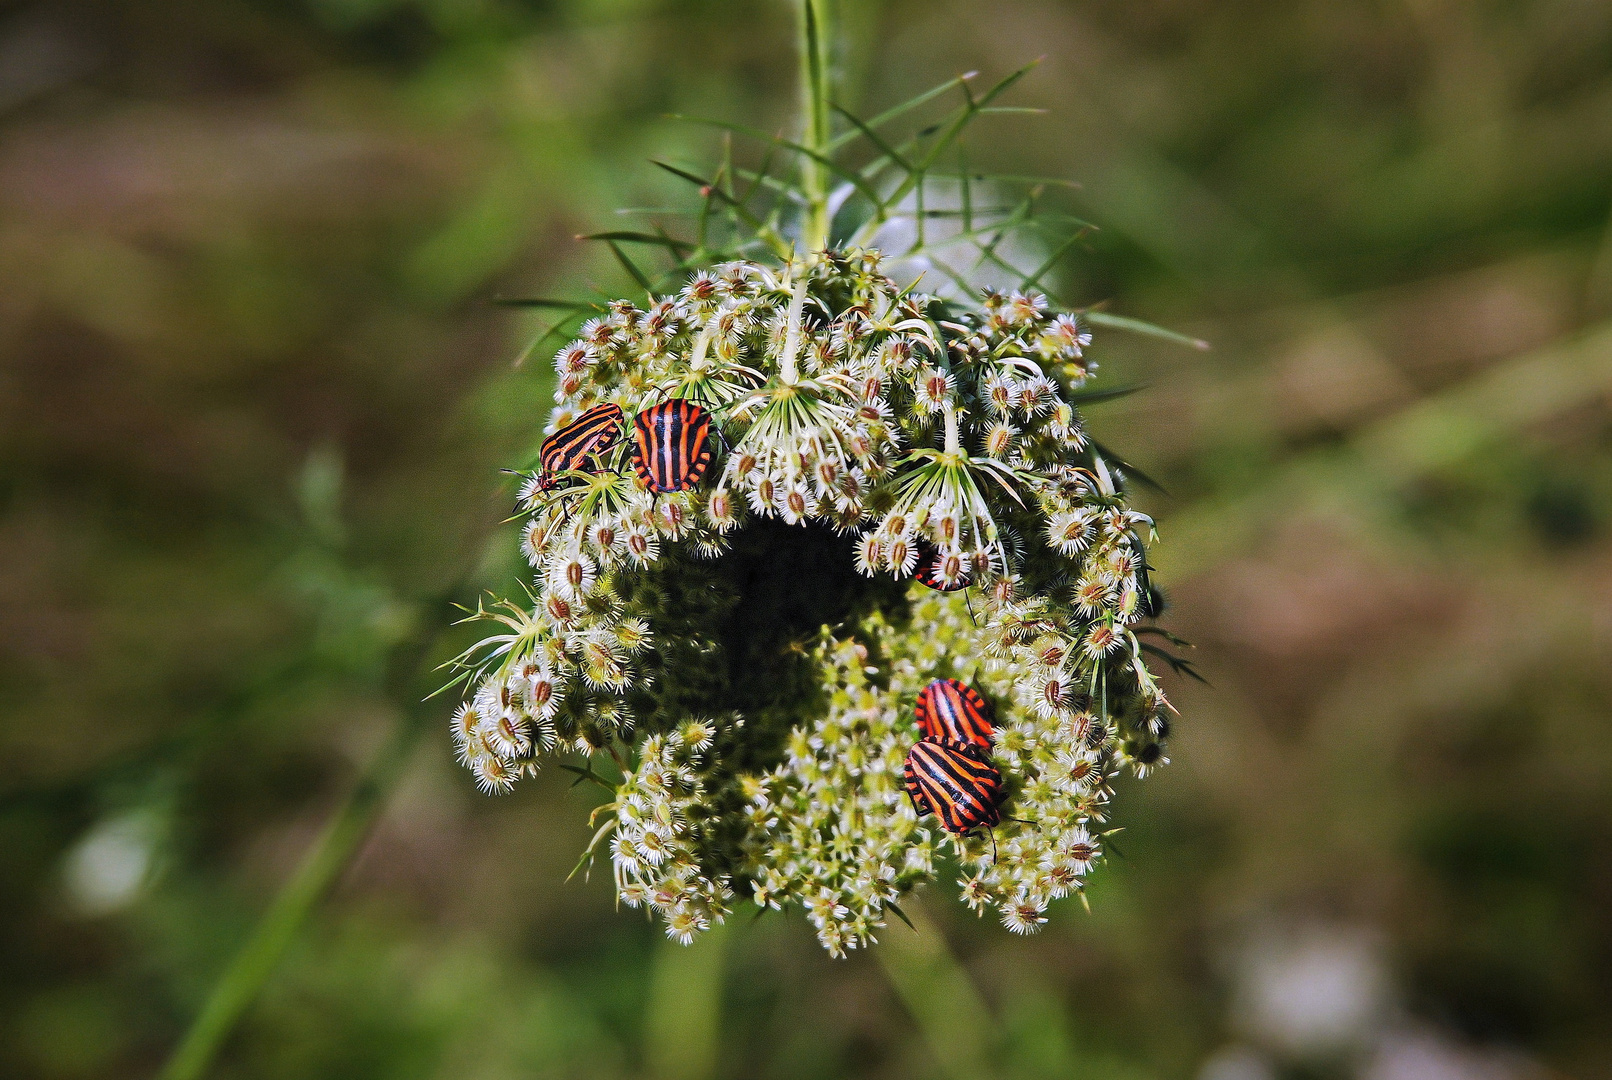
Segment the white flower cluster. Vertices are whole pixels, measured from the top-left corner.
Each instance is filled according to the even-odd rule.
[[[523,505],[534,511],[524,546],[529,558],[548,570],[550,549],[562,551],[567,566],[605,555],[589,534],[600,529],[639,566],[657,557],[660,539],[693,538],[695,548],[712,557],[723,550],[721,538],[751,514],[795,523],[816,520],[841,530],[863,529],[857,562],[864,572],[911,576],[920,559],[949,586],[1006,569],[1010,558],[982,483],[991,482],[1010,492],[1023,473],[1085,447],[1078,417],[1059,387],[1079,387],[1094,368],[1083,356],[1090,337],[1073,314],[1049,315],[1040,294],[987,295],[982,317],[944,318],[934,297],[902,289],[879,271],[878,253],[852,251],[778,268],[740,261],[694,276],[680,292],[643,310],[622,300],[588,324],[555,358],[560,380],[550,431],[559,431],[593,405],[612,403],[628,414],[676,396],[712,411],[731,448],[710,494],[669,499],[671,520],[659,520],[650,495],[619,470],[604,472],[561,498],[544,499],[540,476],[523,491]],[[920,445],[935,436],[939,448]]]
[[[915,885],[933,879],[936,860],[949,849],[969,868],[961,882],[963,900],[977,911],[994,905],[1007,928],[1025,934],[1041,926],[1049,903],[1077,891],[1101,850],[1090,826],[1101,823],[1116,755],[1110,726],[1084,703],[1065,709],[1036,708],[1024,701],[1021,659],[989,654],[990,630],[976,623],[964,599],[925,591],[913,597],[910,624],[900,630],[878,613],[864,621],[853,639],[826,639],[819,651],[825,685],[833,687],[826,716],[792,731],[786,761],[764,777],[747,782],[751,854],[745,866],[757,904],[776,908],[791,900],[804,908],[825,947],[834,955],[872,941],[886,910]],[[912,707],[919,693],[933,678],[960,677],[998,703],[993,761],[1012,786],[1011,815],[991,835],[959,837],[941,830],[935,817],[919,819],[902,790],[901,765],[918,736]],[[870,657],[885,659],[883,671],[869,666]]]
[[[1111,773],[1123,762],[1141,774],[1161,762],[1171,708],[1144,661],[1158,605],[1146,562],[1152,522],[1127,506],[1121,476],[1084,435],[1074,393],[1092,372],[1084,324],[1034,293],[987,294],[973,311],[901,287],[880,272],[877,252],[826,252],[777,267],[742,261],[694,275],[680,291],[643,307],[617,300],[557,354],[558,402],[547,431],[600,433],[561,475],[537,470],[521,489],[522,550],[536,573],[531,602],[477,611],[502,627],[459,658],[474,691],[453,722],[457,749],[486,790],[504,790],[548,751],[587,755],[607,755],[623,773],[607,825],[621,898],[660,912],[679,941],[722,918],[737,892],[765,907],[801,904],[831,953],[868,944],[899,895],[932,876],[947,844],[965,867],[964,899],[978,910],[991,905],[1013,931],[1034,930],[1051,902],[1076,890],[1100,850],[1090,825],[1101,821]],[[764,531],[744,532],[764,519],[838,536],[852,588],[869,600],[837,640],[814,624],[796,628],[820,690],[738,716],[733,685],[758,676],[732,670],[723,613],[771,599],[746,592],[755,558],[770,558]],[[916,815],[901,786],[917,693],[938,676],[969,682],[996,706],[992,760],[1006,794],[999,827],[959,837]],[[700,406],[710,421],[713,464],[691,491],[652,492],[632,466],[635,414],[675,398]],[[619,408],[619,424],[568,427],[599,405]]]
[[[828,640],[818,650],[829,700],[827,713],[813,725],[796,727],[789,735],[786,760],[771,773],[746,780],[750,833],[744,870],[751,879],[755,903],[777,909],[790,902],[802,905],[822,944],[834,955],[875,941],[874,930],[884,924],[884,910],[912,885],[933,878],[935,834],[918,820],[902,786],[902,765],[915,736],[909,702],[917,690],[892,671],[886,688],[873,683],[867,646],[853,640]],[[875,615],[867,627],[874,637],[888,636],[888,625]]]
[[[572,600],[553,592],[530,610],[505,602],[475,614],[502,624],[508,631],[490,636],[476,646],[487,655],[481,666],[492,671],[481,679],[472,698],[458,708],[450,725],[457,758],[473,772],[481,788],[490,793],[507,791],[522,774],[536,774],[544,752],[592,753],[633,732],[634,720],[622,694],[635,681],[633,659],[651,643],[648,626],[642,618],[622,616],[622,602],[594,580],[588,592],[571,592]]]
[[[717,824],[709,810],[709,795],[699,770],[716,733],[714,721],[688,720],[663,735],[648,735],[638,747],[638,765],[624,776],[614,805],[614,832],[610,844],[617,891],[623,902],[633,907],[649,906],[663,918],[669,936],[685,944],[728,914],[734,894],[725,882],[709,877],[705,869]]]

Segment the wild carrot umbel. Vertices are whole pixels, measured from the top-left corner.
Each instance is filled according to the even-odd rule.
[[[1003,274],[1005,235],[1050,227],[1031,197],[1017,208],[976,203],[978,176],[944,177],[952,208],[943,218],[930,172],[1009,80],[984,96],[968,93],[949,121],[895,145],[875,133],[905,113],[849,123],[873,159],[852,166],[844,158],[858,140],[819,129],[814,145],[774,141],[811,168],[764,184],[725,161],[712,179],[674,168],[699,184],[704,202],[695,238],[625,232],[602,234],[644,289],[644,297],[577,306],[573,339],[556,353],[557,400],[540,464],[520,489],[521,549],[536,575],[527,598],[475,611],[501,628],[456,661],[471,694],[450,729],[459,755],[486,791],[503,791],[553,757],[612,792],[584,862],[608,854],[621,901],[660,913],[672,938],[686,942],[747,899],[763,907],[801,906],[831,953],[869,943],[899,898],[957,858],[964,901],[1021,933],[1037,927],[1051,901],[1078,891],[1096,858],[1113,774],[1160,766],[1172,708],[1147,663],[1170,638],[1147,623],[1162,607],[1146,561],[1153,523],[1126,501],[1125,466],[1087,436],[1078,406],[1111,393],[1088,391],[1092,314],[1057,310],[1038,285],[1068,245],[1053,244],[1047,265],[994,289],[971,285],[985,271]],[[959,754],[991,797],[947,818],[919,817],[902,786],[920,692],[936,679],[956,679],[968,713],[963,749],[922,751],[937,769]],[[673,257],[660,279],[626,257],[622,244],[656,245]],[[917,224],[917,239],[880,250],[903,223]]]

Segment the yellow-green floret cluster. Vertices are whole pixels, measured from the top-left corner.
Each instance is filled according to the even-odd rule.
[[[964,901],[1023,933],[1039,925],[1050,902],[1078,890],[1095,859],[1109,776],[1125,764],[1142,773],[1161,762],[1171,708],[1145,661],[1168,636],[1146,624],[1160,609],[1146,560],[1152,522],[1127,505],[1122,470],[1086,437],[1078,410],[1091,372],[1085,323],[1034,293],[986,294],[972,308],[896,285],[874,251],[843,251],[772,265],[738,261],[692,276],[676,294],[604,307],[556,357],[558,388],[550,435],[601,403],[620,407],[621,429],[560,474],[538,467],[520,491],[521,548],[536,574],[528,600],[479,611],[500,626],[459,661],[472,692],[452,728],[460,756],[487,791],[503,791],[550,756],[612,790],[591,855],[609,851],[621,900],[658,912],[679,941],[723,919],[740,899],[772,908],[799,904],[833,954],[870,942],[899,898],[956,859]],[[995,710],[991,762],[1003,778],[1002,824],[957,836],[917,813],[903,788],[903,762],[917,737],[913,702],[933,678],[969,683]],[[710,417],[712,462],[690,491],[652,491],[634,467],[636,414],[680,398]]]

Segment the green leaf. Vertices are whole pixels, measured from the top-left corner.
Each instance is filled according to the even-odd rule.
[[[961,216],[964,232],[970,232],[974,229],[971,180],[967,169],[964,151],[961,144],[958,148],[958,179],[960,191],[961,209]]]
[[[1028,174],[986,173],[976,175],[976,179],[989,179],[1005,183],[1056,186],[1079,190],[1083,185],[1067,178]]]
[[[677,253],[694,249],[694,245],[688,242],[677,240],[663,233],[657,234],[619,230],[577,236],[577,240],[596,241],[609,241],[647,244],[665,247]]]
[[[769,144],[759,170],[752,173],[747,170],[733,169],[734,175],[745,175],[752,178],[750,186],[737,200],[747,205],[764,182],[769,182],[782,192],[789,194],[791,198],[799,198],[798,192],[786,184],[775,180],[769,175],[771,164],[777,148],[774,144]]]
[[[583,301],[569,301],[549,298],[533,297],[531,298],[494,298],[490,302],[497,306],[521,308],[544,308],[575,311],[595,306]]]
[[[1020,287],[1022,291],[1027,291],[1038,286],[1041,280],[1083,236],[1082,232],[1076,231],[1054,250],[1038,269],[1031,274],[1024,277]]]
[[[516,357],[514,364],[518,367],[524,364],[530,357],[541,349],[551,340],[560,335],[562,331],[571,326],[574,318],[566,318],[555,322],[542,334],[535,338]]]
[[[1162,637],[1174,645],[1181,648],[1196,648],[1191,642],[1159,626],[1141,626],[1133,628],[1132,632],[1137,635],[1154,635]]]
[[[671,118],[693,123],[717,127],[754,137],[785,148],[816,162],[852,186],[882,211],[885,204],[877,193],[862,176],[837,164],[832,158],[801,144],[778,136],[770,135],[758,129],[725,122],[681,115],[675,115]]]
[[[866,124],[852,113],[836,104],[833,108],[853,124],[869,142],[870,142],[881,152],[883,156],[903,169],[910,171],[910,167],[905,160],[896,150],[892,148]]]
[[[652,164],[699,187],[705,197],[714,197],[728,206],[741,221],[754,232],[778,257],[786,259],[792,257],[793,249],[769,223],[764,222],[732,195],[700,176],[658,159],[652,159]]]
[[[1080,316],[1095,325],[1124,330],[1169,341],[1199,350],[1208,350],[1212,346],[1206,341],[1178,333],[1138,319],[1110,314],[1106,312],[1088,309],[1079,311]]]
[[[751,181],[750,187],[739,200],[747,204],[756,191],[761,188],[765,188],[794,204],[803,204],[806,198],[795,185],[780,177],[772,176],[762,172],[754,172],[741,167],[735,169],[735,175]]]
[[[1166,662],[1176,674],[1188,676],[1206,686],[1213,686],[1195,668],[1192,662],[1176,656],[1159,647],[1145,643],[1139,643],[1139,649]]]
[[[647,295],[652,294],[652,285],[649,279],[625,253],[614,240],[606,242],[608,246],[618,261],[629,274],[640,286]]]
[[[971,71],[954,77],[893,107],[865,122],[865,128],[877,129],[952,89],[965,86],[967,81],[977,76],[977,72]],[[827,148],[832,152],[853,141],[860,132],[846,132],[830,141]]]
[[[597,846],[608,833],[614,830],[617,824],[614,820],[610,820],[598,830],[585,848],[577,863],[565,880],[568,882],[593,859]],[[569,769],[575,767],[563,766]]]
[[[884,199],[884,206],[896,205],[916,188],[920,188],[935,162],[955,143],[969,123],[992,101],[1030,71],[1040,61],[1035,61],[1010,74],[977,99],[969,92],[966,81],[953,80],[964,91],[966,104],[937,123],[921,130],[917,135],[902,143],[893,152],[915,149],[926,139],[938,132],[945,132],[916,164],[902,157],[901,162],[904,178]],[[883,155],[861,170],[862,177],[871,179],[888,164],[896,163],[887,155]],[[859,227],[851,242],[865,241],[872,221]]]
[[[968,103],[958,116],[945,126],[944,133],[916,166],[917,174],[923,174],[953,145],[964,129],[983,108],[1025,76],[1031,70],[1040,63],[1037,59],[1009,74],[978,99],[973,98],[964,83],[963,89],[968,98]],[[904,190],[899,187],[890,197],[889,202],[897,202],[910,190],[912,181],[910,176]]]
[[[1076,391],[1065,395],[1065,399],[1069,404],[1078,406],[1096,403],[1126,397],[1147,388],[1151,384],[1145,383],[1086,391]]]
[[[1093,449],[1103,457],[1123,470],[1127,478],[1134,478],[1144,485],[1162,494],[1169,495],[1168,491],[1157,481],[1139,468],[1131,464],[1095,439],[1088,436],[1088,440]]]
[[[979,290],[958,271],[946,262],[927,253],[920,253],[912,257],[920,259],[928,265],[936,269],[953,282],[959,289],[963,298],[977,308],[979,303],[974,299]]]

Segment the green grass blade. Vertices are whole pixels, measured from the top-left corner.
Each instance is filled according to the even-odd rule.
[[[870,127],[853,114],[839,105],[835,105],[834,109],[860,131],[862,135],[880,151],[883,156],[905,170],[910,170],[910,166],[900,154],[890,146]]]
[[[938,927],[916,907],[909,915],[914,931],[890,929],[873,952],[929,1046],[936,1068],[935,1074],[959,1080],[973,1080],[998,1075],[991,1056],[999,1037],[996,1021],[971,976],[952,953]]]
[[[532,340],[517,356],[514,362],[515,367],[521,366],[548,343],[566,333],[575,320],[569,319],[563,319],[553,324],[543,333]]]
[[[671,118],[687,122],[717,127],[763,140],[775,146],[782,147],[808,158],[851,185],[877,206],[882,208],[884,204],[880,196],[861,175],[838,164],[829,156],[797,142],[742,125],[720,121],[674,114]]]
[[[955,119],[945,126],[944,132],[915,167],[920,173],[927,172],[942,155],[950,149],[970,122],[991,102],[1027,75],[1040,61],[1036,60],[1014,71],[1000,81],[978,99],[968,94],[968,104]],[[905,192],[891,195],[891,202],[897,201]],[[967,94],[966,83],[963,88]]]
[[[759,239],[781,258],[790,258],[793,253],[792,246],[785,241],[770,222],[763,222],[748,208],[731,195],[704,178],[659,159],[652,159],[652,164],[699,187],[704,195],[716,197],[731,209],[734,215],[756,234]]]
[[[256,998],[326,892],[350,862],[410,762],[421,735],[439,718],[440,708],[417,703],[406,708],[383,747],[373,757],[346,800],[331,819],[212,988],[203,1007],[158,1075],[158,1080],[198,1080],[206,1074],[216,1054]],[[418,640],[392,665],[391,698],[402,701],[414,698],[414,681],[437,636],[433,634]],[[433,614],[450,606],[452,600],[442,599],[428,607]]]
[[[776,151],[776,146],[769,143],[759,169],[753,173],[740,169],[734,169],[734,175],[746,175],[752,178],[749,188],[741,195],[737,197],[739,201],[747,205],[762,185],[764,180],[771,180],[770,173],[771,164]]]
[[[958,179],[960,191],[961,209],[961,215],[964,231],[969,232],[973,231],[973,217],[972,188],[963,147],[959,144],[958,151]]]

